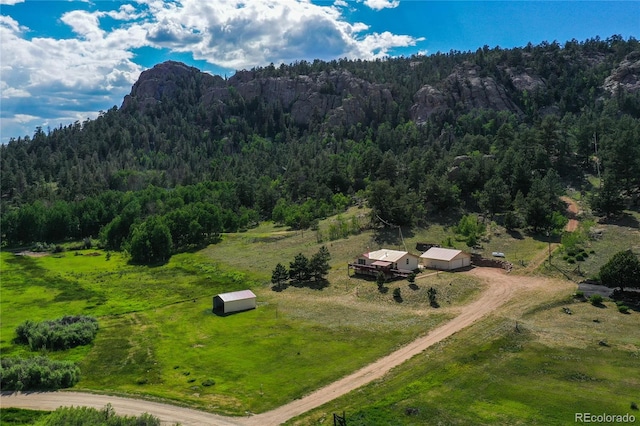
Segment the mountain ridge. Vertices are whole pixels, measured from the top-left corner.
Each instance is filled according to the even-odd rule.
[[[565,210],[557,199],[567,185],[593,195],[592,208],[607,215],[640,203],[640,92],[638,88],[640,42],[613,37],[564,44],[548,43],[516,49],[482,48],[475,51],[370,61],[348,60],[301,62],[240,71],[228,79],[210,75],[178,62],[165,62],[143,72],[121,104],[96,118],[45,132],[39,127],[32,137],[13,139],[1,149],[2,231],[13,242],[45,241],[65,235],[81,238],[118,229],[108,246],[116,249],[129,240],[135,225],[155,217],[148,227],[156,226],[172,207],[190,217],[195,229],[235,230],[265,218],[296,228],[304,228],[352,203],[368,203],[375,217],[398,225],[427,224],[432,216],[453,218],[469,212],[500,216],[514,228],[525,227],[536,232],[551,225]],[[223,206],[220,222],[195,224],[212,206]],[[179,200],[149,201],[170,196],[161,191],[180,188],[186,195]],[[200,234],[182,235],[176,227],[174,240],[180,248]],[[601,175],[603,184],[594,190],[587,177]],[[60,217],[74,218],[67,228],[56,224]],[[188,207],[199,199],[208,199],[207,207]]]

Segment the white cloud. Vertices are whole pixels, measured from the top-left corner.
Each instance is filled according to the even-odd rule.
[[[8,31],[13,34],[19,34],[29,29],[23,26],[22,26],[15,20],[9,16],[0,15],[0,28]]]
[[[13,5],[24,2],[26,0],[0,0],[0,5]]]
[[[399,6],[399,0],[364,0],[364,4],[368,7],[375,10],[381,10],[387,8],[395,8]]]
[[[104,12],[100,13],[100,16],[108,16],[114,19],[124,21],[129,21],[139,19],[145,16],[147,13],[139,13],[131,4],[125,4],[120,7],[118,11],[112,11]]]
[[[61,21],[69,25],[79,37],[70,39],[56,39],[49,37],[35,37],[28,39],[23,35],[32,33],[29,29],[19,25],[12,17],[0,16],[0,38],[2,42],[2,65],[0,69],[2,96],[1,120],[2,124],[2,144],[11,137],[33,133],[34,128],[48,123],[63,124],[96,116],[98,110],[110,108],[113,104],[119,104],[143,69],[130,60],[133,56],[131,49],[146,43],[144,38],[146,33],[138,28],[118,29],[108,33],[101,29],[97,17],[85,11],[73,11],[62,16]]]
[[[22,114],[16,114],[14,117],[15,121],[18,123],[26,123],[38,118],[38,117],[32,115]]]
[[[100,29],[98,16],[89,12],[80,10],[76,10],[64,14],[61,19],[65,24],[69,25],[76,34],[88,40],[99,40],[103,38],[105,33]]]
[[[318,5],[307,1],[281,0],[276,2],[227,0],[211,3],[198,0],[183,0],[178,3],[164,3],[153,0],[140,0],[146,2],[153,17],[145,26],[148,40],[151,44],[172,49],[178,52],[191,52],[194,57],[222,67],[239,69],[274,63],[287,63],[303,59],[333,59],[339,57],[356,57],[367,59],[378,57],[393,48],[414,45],[421,40],[408,36],[393,36],[389,33],[361,35],[371,27],[361,22],[350,23],[344,17],[340,8],[343,0],[339,0],[333,5]],[[373,6],[381,5],[380,0],[371,2]],[[383,1],[389,7],[394,6],[394,2]]]

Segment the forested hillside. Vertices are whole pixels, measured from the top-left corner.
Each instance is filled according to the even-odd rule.
[[[558,198],[566,186],[589,187],[585,176],[601,174],[604,182],[591,199],[593,209],[607,215],[638,203],[640,183],[640,41],[615,36],[604,40],[594,39],[507,49],[483,47],[474,52],[457,52],[373,61],[347,60],[305,62],[240,71],[226,80],[176,62],[166,62],[142,73],[120,108],[114,106],[96,119],[53,129],[37,129],[32,137],[20,137],[1,147],[2,244],[16,245],[100,236],[107,249],[128,248],[137,261],[160,262],[176,250],[214,241],[221,232],[239,230],[266,218],[297,228],[310,227],[315,220],[341,210],[353,202],[368,202],[374,217],[397,225],[426,224],[432,217],[468,211],[500,216],[509,228],[527,228],[536,232],[553,226],[564,209]]]

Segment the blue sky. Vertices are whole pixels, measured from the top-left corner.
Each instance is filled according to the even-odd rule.
[[[483,46],[508,48],[555,41],[582,40],[598,36],[604,39],[612,35],[640,38],[640,1],[520,1],[312,0],[146,0],[60,1],[0,0],[0,142],[5,143],[12,137],[32,135],[36,127],[52,128],[96,117],[99,111],[119,106],[142,71],[166,60],[178,60],[210,73],[231,76],[236,69],[301,60],[348,58],[372,59],[392,56],[473,50]]]

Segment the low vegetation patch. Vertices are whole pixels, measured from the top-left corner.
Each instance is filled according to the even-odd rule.
[[[71,362],[52,360],[43,356],[29,358],[3,358],[0,362],[0,388],[3,390],[29,390],[52,389],[68,388],[73,386],[79,381],[80,375],[80,368]]]
[[[124,416],[116,415],[112,406],[109,404],[101,410],[88,407],[61,407],[56,410],[35,424],[35,426],[66,426],[70,425],[79,426],[161,426],[160,419],[145,412],[139,416]]]
[[[21,426],[34,425],[42,418],[50,414],[50,411],[43,411],[23,409],[10,407],[0,408],[0,417],[3,426]]]
[[[80,315],[74,316],[67,316],[54,320],[50,320],[39,322],[28,320],[19,325],[16,329],[16,343],[29,345],[32,350],[64,350],[91,343],[95,337],[98,330],[98,321],[92,317]]]

